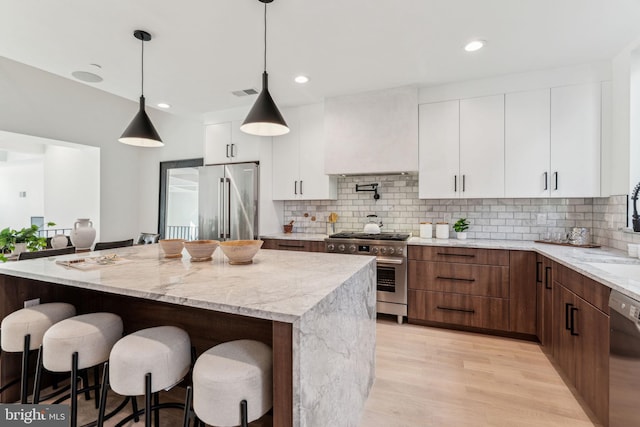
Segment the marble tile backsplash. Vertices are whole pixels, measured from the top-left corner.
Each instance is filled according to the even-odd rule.
[[[424,200],[418,198],[418,177],[414,175],[381,175],[377,176],[350,176],[338,178],[338,199],[331,201],[287,201],[284,205],[284,221],[295,220],[295,232],[326,233],[328,213],[335,212],[339,215],[335,230],[362,231],[368,214],[376,214],[384,224],[383,231],[410,232],[418,236],[420,222],[447,222],[451,224],[461,217],[469,218],[468,238],[485,239],[535,240],[547,232],[566,232],[573,227],[593,228],[593,199],[454,199]],[[372,192],[355,192],[356,184],[365,184],[378,183],[379,200],[374,200]]]
[[[626,250],[626,243],[640,243],[640,233],[625,232],[627,201],[627,195],[598,198],[475,199],[436,199],[424,200],[418,198],[418,175],[373,175],[339,177],[338,182],[338,199],[329,201],[285,201],[283,222],[294,220],[294,232],[307,233],[327,233],[328,217],[331,212],[338,213],[338,220],[335,226],[336,231],[362,231],[368,214],[376,214],[383,223],[382,232],[410,232],[418,236],[420,222],[447,222],[451,225],[459,218],[469,218],[468,238],[477,239],[540,240],[546,233],[568,233],[572,227],[585,227],[589,229],[594,243]],[[367,184],[378,183],[379,200],[374,200],[372,192],[355,192],[356,184]],[[453,238],[455,234],[451,229],[450,234]]]

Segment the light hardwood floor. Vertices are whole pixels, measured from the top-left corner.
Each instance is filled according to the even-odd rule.
[[[393,320],[379,319],[377,324],[376,381],[366,404],[366,410],[360,427],[406,427],[489,426],[494,427],[595,426],[564,382],[538,344],[519,340],[407,324],[399,325]]]
[[[461,427],[466,426],[483,427],[542,427],[571,426],[588,427],[595,426],[561,378],[538,344],[519,340],[407,324],[399,325],[393,320],[377,319],[376,380],[366,405],[361,427]],[[80,423],[95,419],[96,413],[92,403],[80,398]],[[181,412],[173,410],[161,414],[161,427],[180,426]],[[184,389],[175,387],[170,394],[175,402],[183,399]],[[254,427],[271,425],[270,416],[265,416],[260,422],[252,423]],[[112,395],[110,400],[112,406],[120,400]],[[116,423],[111,419],[105,426],[112,426]],[[139,425],[132,422],[126,425],[131,427]]]

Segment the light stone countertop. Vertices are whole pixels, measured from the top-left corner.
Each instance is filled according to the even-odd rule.
[[[316,241],[324,241],[329,235],[325,234],[299,233],[292,232],[294,233],[278,233],[266,235],[262,235],[260,239],[268,239],[291,240]]]
[[[94,252],[37,259],[0,264],[0,274],[20,277],[142,298],[278,321],[293,323],[369,264],[374,262],[374,257],[286,251],[260,250],[250,265],[230,265],[219,247],[215,252],[211,261],[192,263],[187,252],[183,251],[183,259],[165,259],[158,244],[152,244]],[[88,271],[56,265],[55,260],[64,260],[116,253],[130,262],[118,265],[101,266]]]
[[[492,249],[525,250],[533,251],[545,256],[582,274],[630,297],[640,301],[640,275],[634,276],[622,274],[613,274],[589,264],[592,263],[615,264],[624,264],[637,266],[640,272],[640,259],[629,257],[626,252],[607,247],[595,248],[582,248],[525,241],[495,240],[480,240],[470,239],[466,240],[448,239],[425,239],[417,237],[413,237],[408,240],[408,245],[442,246]]]

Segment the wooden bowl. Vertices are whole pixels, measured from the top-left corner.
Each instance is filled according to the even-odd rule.
[[[186,241],[183,239],[163,239],[159,241],[161,248],[165,255],[165,258],[182,258],[183,243]]]
[[[226,241],[220,242],[220,246],[224,254],[229,260],[229,264],[234,265],[251,264],[253,258],[263,244],[263,240],[238,240],[234,241]]]
[[[192,241],[184,241],[184,247],[191,256],[191,261],[205,261],[210,260],[212,255],[217,248],[219,246],[220,242],[216,240],[196,240]]]

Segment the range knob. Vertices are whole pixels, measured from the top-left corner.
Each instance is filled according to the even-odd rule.
[[[387,248],[383,247],[380,249],[380,253],[383,255],[386,254],[387,250]]]
[[[339,246],[338,244],[338,251],[340,252],[344,252],[345,248],[345,245],[344,244],[340,244]]]
[[[327,245],[327,250],[332,252],[333,251],[335,250],[335,245],[332,243],[331,243]]]
[[[348,248],[348,249],[350,253],[354,253],[356,250],[356,246],[354,245],[350,245]]]
[[[392,247],[391,246],[388,250],[388,252],[391,256],[392,255],[395,253],[395,249]]]
[[[376,247],[375,247],[373,248],[372,249],[372,253],[377,255],[379,251],[380,250]]]
[[[401,248],[397,248],[397,251],[396,251],[398,255],[402,255],[403,251],[403,249]]]

